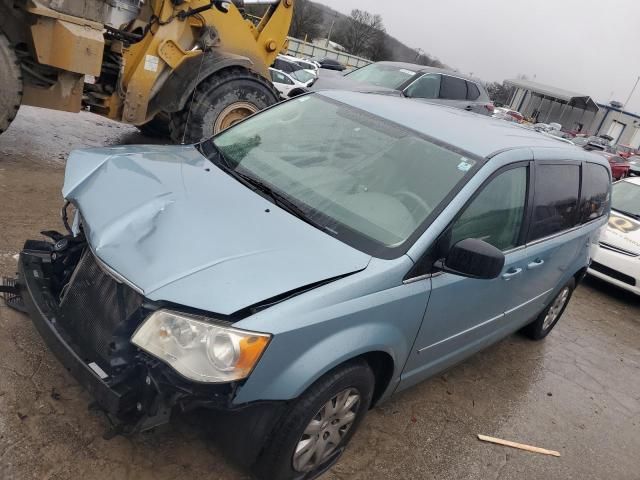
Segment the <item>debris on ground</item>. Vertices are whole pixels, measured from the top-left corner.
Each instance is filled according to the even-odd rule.
[[[519,443],[509,441],[493,437],[490,437],[482,435],[478,435],[479,440],[487,442],[510,447],[531,452],[536,453],[558,457],[562,456],[559,452]]]
[[[61,394],[58,392],[57,392],[55,388],[52,388],[51,391],[50,395],[52,399],[57,401],[61,400]]]

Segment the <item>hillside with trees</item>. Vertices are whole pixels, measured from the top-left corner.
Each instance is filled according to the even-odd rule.
[[[384,19],[378,14],[355,8],[350,15],[345,15],[319,3],[308,0],[296,0],[293,19],[290,31],[290,36],[311,42],[315,40],[330,37],[330,40],[343,46],[348,53],[375,61],[387,60],[408,62],[437,67],[446,67],[441,61],[420,49],[412,49],[387,33],[384,24]],[[247,12],[257,16],[262,16],[265,7],[254,6],[247,7]]]

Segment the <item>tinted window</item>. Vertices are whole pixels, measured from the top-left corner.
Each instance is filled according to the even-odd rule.
[[[425,75],[416,81],[406,89],[405,94],[409,97],[414,98],[435,99],[439,98],[441,78],[441,75]]]
[[[529,241],[540,239],[574,227],[577,222],[577,215],[580,180],[580,167],[576,165],[539,165],[536,167],[533,217],[529,237]]]
[[[440,93],[440,98],[444,99],[459,100],[465,100],[467,96],[467,85],[466,81],[461,79],[444,75],[442,78],[442,83]]]
[[[467,89],[468,87],[467,95],[467,99],[470,100],[477,100],[480,96],[480,91],[477,85],[471,82],[467,82]]]
[[[527,167],[519,167],[507,171],[494,178],[480,193],[465,210],[451,228],[451,245],[468,238],[474,238],[483,240],[502,250],[507,250],[518,246],[524,215],[527,193]]]
[[[608,208],[610,201],[610,188],[611,182],[608,171],[604,166],[588,163],[583,169],[583,182],[581,214],[581,222],[587,222],[596,219],[604,215]]]

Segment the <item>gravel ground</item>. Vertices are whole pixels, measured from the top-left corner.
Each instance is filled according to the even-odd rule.
[[[370,413],[342,460],[325,478],[329,480],[346,479],[592,479],[639,480],[640,472],[640,299],[589,278],[577,291],[563,319],[545,342],[533,344],[516,334],[448,372],[405,392]],[[228,463],[215,446],[215,440],[224,441],[224,432],[217,432],[213,440],[195,416],[185,416],[158,430],[129,438],[101,439],[108,424],[102,415],[88,411],[89,397],[48,352],[27,317],[0,306],[0,479],[169,479],[188,478],[227,480],[247,478],[243,473]],[[14,275],[16,266],[15,256],[26,238],[37,238],[40,230],[60,227],[59,215],[64,159],[73,147],[149,142],[134,129],[85,113],[76,115],[23,107],[15,123],[0,139],[0,275]],[[561,451],[562,458],[548,457],[478,442],[476,435],[481,433]]]

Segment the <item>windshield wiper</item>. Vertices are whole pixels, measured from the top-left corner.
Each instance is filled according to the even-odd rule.
[[[271,198],[273,203],[314,227],[325,232],[335,235],[335,232],[328,227],[319,223],[311,218],[306,211],[287,198],[286,196],[274,190],[263,182],[256,178],[236,170],[225,156],[221,149],[217,147],[213,141],[209,142],[214,151],[217,161],[211,158],[210,159],[230,175],[235,178],[249,188],[255,191],[259,191]]]
[[[612,211],[613,210],[617,212],[628,216],[637,220],[640,220],[640,214],[636,214],[622,210],[612,207]]]
[[[229,173],[246,183],[252,186],[257,190],[265,194],[271,198],[273,203],[287,211],[293,215],[320,230],[333,234],[334,232],[327,227],[312,219],[306,211],[290,200],[284,195],[278,192],[258,179],[249,175],[233,170],[232,169]]]

